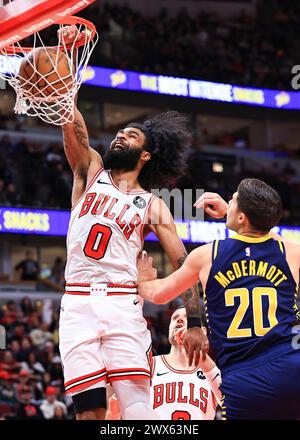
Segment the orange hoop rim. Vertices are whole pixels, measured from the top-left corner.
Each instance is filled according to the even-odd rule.
[[[45,47],[56,49],[68,50],[72,48],[78,48],[85,45],[95,38],[97,34],[96,28],[94,24],[88,20],[81,17],[75,16],[68,16],[62,18],[51,25],[57,25],[61,24],[68,25],[76,25],[78,24],[85,25],[91,32],[87,39],[83,39],[79,41],[74,44],[72,43],[68,45],[62,46],[63,45],[57,46],[47,46]],[[17,53],[28,53],[30,52],[35,48],[31,47],[25,47],[12,44],[0,49],[0,54],[9,55],[14,55]]]

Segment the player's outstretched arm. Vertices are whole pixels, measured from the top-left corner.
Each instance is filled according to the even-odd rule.
[[[177,232],[173,217],[164,202],[160,199],[156,198],[153,202],[150,209],[150,219],[151,223],[149,226],[158,238],[168,257],[172,265],[175,270],[182,266],[187,256],[186,250]],[[185,305],[188,319],[194,318],[199,321],[199,326],[201,325],[200,320],[200,299],[197,285],[198,283],[198,278],[197,278],[194,286],[191,285],[187,292],[183,292],[182,298]]]
[[[156,236],[159,238],[160,242],[169,258],[172,265],[175,270],[183,265],[187,257],[187,253],[183,244],[178,235],[173,218],[169,210],[165,204],[161,199],[156,198],[152,204],[150,209],[151,223],[151,227]],[[198,273],[194,283],[188,285],[188,290],[181,290],[181,296],[183,300],[186,311],[188,322],[188,329],[185,340],[185,348],[189,356],[189,363],[191,366],[194,358],[195,365],[199,360],[200,350],[205,358],[205,350],[208,350],[208,341],[206,335],[203,334],[201,327],[201,314],[200,297],[198,289]]]
[[[199,274],[199,270],[201,270],[201,260],[203,251],[202,248],[198,248],[188,255],[182,267],[165,278],[160,279],[156,279],[156,271],[152,265],[152,258],[148,256],[146,252],[142,252],[137,261],[138,275],[138,292],[143,298],[156,304],[165,304],[176,298],[183,292],[195,284],[198,280]]]
[[[74,121],[66,124],[62,126],[64,144],[64,148],[66,156],[74,175],[72,198],[72,205],[74,205],[82,195],[86,187],[99,169],[103,166],[102,158],[95,150],[90,147],[88,132],[83,117],[77,108],[75,108]]]
[[[73,172],[74,177],[72,195],[72,205],[74,206],[83,193],[86,187],[99,169],[104,166],[101,157],[95,150],[90,147],[87,128],[83,117],[75,105],[73,122],[69,122],[62,126],[64,143],[64,148],[67,159]],[[66,45],[72,44],[75,40],[80,41],[85,35],[78,29],[76,25],[71,25],[69,26],[64,26],[58,30],[58,37],[61,44]],[[76,96],[75,103],[78,101]]]
[[[156,198],[153,202],[150,209],[151,221],[151,228],[160,241],[172,265],[175,270],[182,266],[187,256],[186,250],[180,238],[179,238],[173,218],[169,210],[165,204],[161,199]],[[198,280],[197,278],[195,285],[189,289],[181,295],[185,306],[188,320],[188,327],[201,327],[201,318],[200,298],[198,290]]]

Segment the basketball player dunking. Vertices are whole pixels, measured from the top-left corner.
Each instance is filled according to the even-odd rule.
[[[174,112],[165,113],[147,121],[143,124],[133,123],[118,132],[105,157],[106,169],[99,154],[89,146],[88,133],[82,116],[76,108],[73,122],[63,126],[65,152],[74,176],[72,199],[72,210],[67,240],[66,293],[62,300],[60,323],[60,348],[64,370],[66,392],[72,395],[77,419],[104,419],[106,410],[106,383],[110,383],[119,400],[123,419],[150,419],[154,417],[149,405],[151,338],[142,314],[142,299],[137,296],[137,257],[143,246],[144,239],[151,231],[158,237],[174,268],[180,267],[186,256],[186,251],[177,233],[173,218],[163,201],[148,192],[151,188],[164,188],[170,179],[176,177],[182,172],[183,154],[189,137],[185,118]],[[208,341],[201,328],[199,299],[194,289],[183,295],[188,317],[188,329],[184,342],[191,361],[199,362],[200,351],[207,352]],[[64,28],[66,43],[72,40],[73,27]]]
[[[216,406],[221,403],[221,392],[219,388],[221,380],[220,372],[211,358],[207,355],[205,361],[201,358],[198,366],[194,367],[188,365],[188,359],[182,345],[182,336],[186,329],[186,312],[184,308],[180,308],[175,311],[171,317],[169,328],[169,341],[171,345],[171,350],[169,354],[165,355],[154,356],[152,362],[152,376],[150,398],[150,404],[157,416],[163,420],[212,420],[215,418]],[[112,420],[120,420],[119,405],[113,395],[109,403],[109,410],[107,415],[107,419]]]
[[[155,280],[156,272],[144,253],[139,262],[139,294],[156,303],[165,303],[175,298],[181,292],[200,278],[205,294],[205,298],[211,334],[209,338],[222,374],[223,419],[300,419],[300,373],[299,314],[296,304],[300,262],[300,245],[275,240],[270,233],[271,228],[279,221],[281,213],[281,202],[277,193],[265,183],[256,179],[245,179],[240,184],[229,205],[227,216],[227,226],[238,234],[234,236],[193,250],[181,268],[165,279]],[[211,194],[202,198],[198,206],[208,202],[212,213],[216,217],[226,204],[220,197]]]

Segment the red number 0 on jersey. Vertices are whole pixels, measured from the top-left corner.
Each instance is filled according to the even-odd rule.
[[[191,415],[187,411],[183,411],[177,410],[172,413],[172,420],[189,420],[191,419]]]
[[[99,260],[103,258],[107,248],[112,232],[110,228],[106,226],[99,224],[94,224],[91,228],[85,245],[83,250],[84,250],[85,255],[89,257],[94,259]]]

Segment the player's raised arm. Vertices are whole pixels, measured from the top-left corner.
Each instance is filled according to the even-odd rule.
[[[72,206],[76,203],[83,193],[89,181],[93,178],[95,174],[103,165],[102,158],[94,149],[90,147],[87,128],[83,117],[77,107],[75,105],[74,114],[74,118],[73,122],[68,122],[62,126],[63,133],[64,147],[67,159],[73,172],[74,178],[72,196]],[[58,30],[58,34],[64,43],[65,45],[70,44],[77,38],[78,42],[84,35],[78,35],[79,29],[74,25],[69,26],[65,26]]]
[[[200,198],[195,202],[194,206],[199,209],[203,208],[206,213],[213,218],[219,219],[226,216],[229,205],[219,194],[215,193],[208,192],[204,192]]]
[[[85,122],[81,114],[77,108],[75,107],[74,122],[65,124],[62,128],[63,132],[64,148],[67,159],[73,172],[74,178],[72,196],[72,205],[74,205],[84,192],[86,186],[96,173],[103,165],[102,158],[89,144],[89,137]]]

